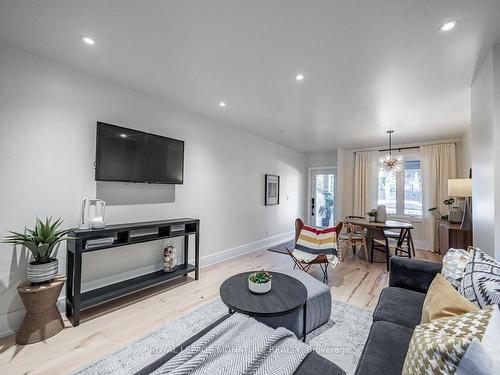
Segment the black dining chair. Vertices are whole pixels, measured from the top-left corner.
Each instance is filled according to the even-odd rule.
[[[395,255],[398,255],[398,252],[403,255],[405,255],[411,258],[416,256],[414,243],[411,232],[411,229],[402,229],[398,232],[389,230],[385,230],[384,234],[387,238],[395,240],[397,243],[395,249]],[[398,220],[398,221],[410,224],[413,224],[409,221],[405,220]],[[406,242],[406,248],[403,246]]]

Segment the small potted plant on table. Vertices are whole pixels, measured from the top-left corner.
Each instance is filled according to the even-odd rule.
[[[367,213],[369,221],[370,222],[375,222],[376,220],[377,210],[375,209],[370,210],[368,213]]]
[[[263,294],[268,293],[271,289],[272,274],[263,270],[262,271],[256,272],[249,275],[248,282],[248,286],[250,291],[257,294]]]

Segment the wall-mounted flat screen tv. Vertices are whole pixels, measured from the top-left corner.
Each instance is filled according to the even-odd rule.
[[[179,140],[104,123],[97,122],[96,158],[95,181],[113,181],[147,183],[174,184],[183,184],[184,156],[184,142]]]

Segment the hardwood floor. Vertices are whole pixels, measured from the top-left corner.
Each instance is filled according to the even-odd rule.
[[[81,325],[75,328],[65,319],[65,329],[57,335],[43,342],[25,346],[16,345],[13,336],[0,340],[0,366],[2,374],[66,374],[119,348],[159,326],[176,319],[202,304],[217,297],[220,284],[231,275],[241,272],[260,269],[292,268],[292,262],[288,256],[262,250],[217,264],[202,269],[199,282],[187,277],[178,280],[175,284],[168,287],[160,287],[112,302],[104,306],[92,309],[83,314]],[[350,254],[346,257],[345,261],[329,272],[329,283],[333,298],[366,309],[373,309],[377,303],[380,292],[388,284],[388,274],[385,269],[385,263],[375,263],[368,266],[365,261]],[[441,257],[437,254],[417,250],[417,258],[439,261]],[[320,280],[322,276],[318,268],[309,272]]]

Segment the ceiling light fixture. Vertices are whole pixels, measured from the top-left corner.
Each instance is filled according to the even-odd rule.
[[[449,21],[440,26],[440,30],[444,32],[452,30],[456,25],[457,23],[457,21]]]
[[[383,157],[379,159],[379,169],[387,173],[403,171],[404,163],[403,156],[399,155],[395,157],[392,154],[392,135],[394,132],[394,130],[388,130],[387,133],[389,136],[389,149],[386,151],[389,151],[389,154],[387,154]]]
[[[125,138],[127,138],[127,135],[123,133],[122,134],[121,132],[120,137]]]
[[[95,43],[95,42],[91,37],[87,36],[82,36],[81,38],[84,43],[88,45],[94,45]]]
[[[226,103],[223,101],[221,101],[218,103],[219,107],[223,108],[226,107]]]
[[[305,78],[303,74],[297,74],[296,77],[295,77],[297,81],[301,81]]]

